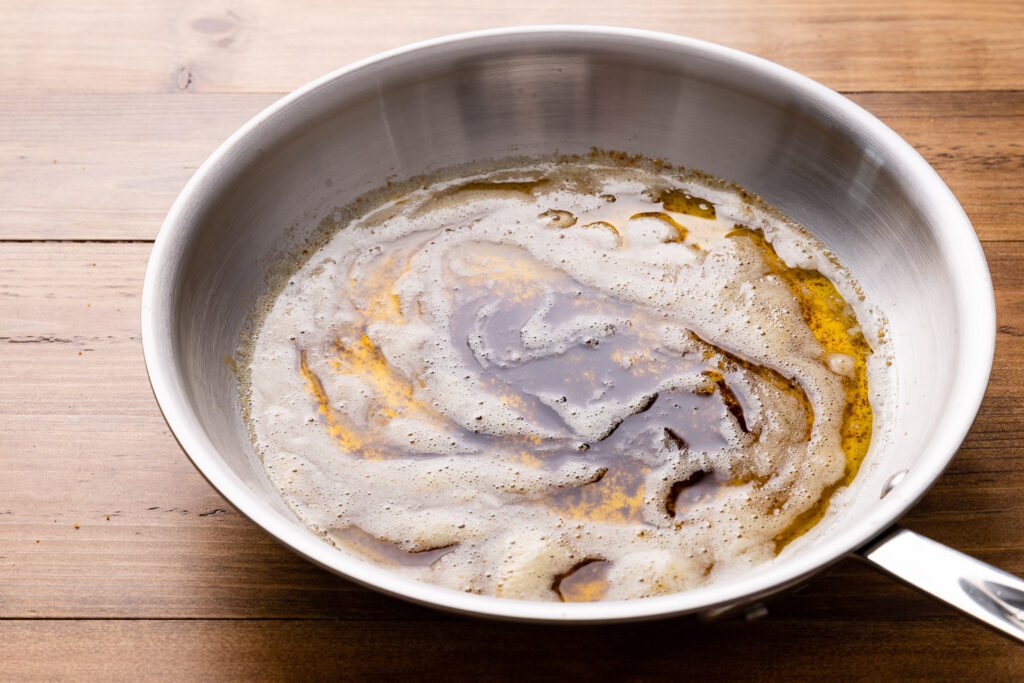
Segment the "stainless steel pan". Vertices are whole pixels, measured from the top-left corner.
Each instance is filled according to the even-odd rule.
[[[153,249],[143,293],[143,341],[152,387],[169,425],[194,464],[231,503],[291,549],[328,569],[388,593],[455,611],[525,620],[616,621],[685,613],[718,614],[796,585],[845,556],[859,556],[1023,640],[1024,582],[892,525],[925,493],[951,460],[975,417],[987,383],[994,349],[994,299],[986,262],[971,225],[949,190],[921,157],[885,125],[840,95],[785,68],[730,49],[665,34],[595,27],[542,27],[481,32],[437,40],[387,53],[332,73],[279,101],[240,129],[198,171],[171,209]],[[322,216],[386,182],[469,161],[520,155],[585,152],[593,146],[661,158],[738,182],[812,229],[844,262],[888,318],[898,377],[898,398],[841,513],[831,515],[776,560],[734,581],[658,598],[605,603],[571,604],[517,601],[465,594],[405,579],[329,547],[292,515],[263,473],[239,416],[234,377],[224,359],[234,355],[249,306],[265,289],[267,272],[287,250],[308,238]]]

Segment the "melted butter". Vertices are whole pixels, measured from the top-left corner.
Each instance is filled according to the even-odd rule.
[[[841,354],[854,360],[853,375],[842,379],[846,399],[840,431],[842,448],[848,463],[843,477],[825,490],[816,504],[796,518],[793,523],[775,538],[777,552],[818,523],[827,512],[831,498],[835,491],[853,481],[870,446],[873,419],[867,375],[867,359],[871,351],[852,309],[839,293],[831,281],[820,273],[813,270],[790,268],[779,258],[774,249],[761,232],[738,226],[729,236],[751,240],[762,252],[766,263],[774,274],[782,278],[799,302],[802,314],[810,329],[827,354]]]
[[[396,567],[400,566],[415,567],[427,567],[454,550],[454,546],[443,547],[414,552],[406,551],[395,544],[383,541],[355,526],[349,526],[329,533],[330,538],[335,544],[356,552],[382,566]]]
[[[384,453],[368,445],[366,436],[348,420],[344,414],[334,409],[318,375],[309,368],[305,351],[300,351],[300,372],[305,380],[306,390],[315,402],[317,415],[321,424],[337,447],[344,452],[367,458],[378,459],[384,457]]]
[[[776,537],[777,552],[823,518],[833,492],[852,481],[869,446],[872,421],[865,360],[870,351],[852,311],[829,280],[818,272],[786,267],[760,232],[735,226],[725,237],[752,240],[763,254],[771,272],[784,279],[797,298],[809,327],[828,353],[845,354],[855,359],[853,376],[842,381],[848,399],[841,428],[842,447],[848,459],[844,478],[827,489],[817,504],[797,518],[791,526]],[[568,519],[587,519],[620,524],[643,524],[644,479],[649,469],[632,461],[626,470],[614,462],[601,478],[586,486],[564,490],[550,496],[546,503]],[[365,334],[352,346],[336,342],[335,367],[338,373],[358,375],[370,384],[378,398],[372,411],[384,417],[415,416],[443,425],[443,419],[414,397],[414,387],[390,368],[382,354]],[[700,339],[709,368],[702,372],[711,381],[695,390],[695,395],[717,395],[746,431],[742,406],[721,371],[752,371],[803,404],[808,437],[815,417],[804,390],[774,370],[751,363]],[[501,255],[484,255],[463,281],[482,289],[501,284],[507,305],[535,304],[539,283],[550,282],[553,274],[531,262],[511,259]],[[332,409],[319,379],[311,373],[303,359],[301,370],[316,401],[321,420],[340,449],[372,460],[388,457],[386,449],[368,428],[360,432]],[[400,317],[400,307],[392,288],[407,267],[400,254],[390,255],[362,281],[359,291],[366,292],[366,318],[371,321]],[[480,388],[497,396],[509,407],[528,415],[540,411],[534,399],[498,377],[486,377]],[[481,439],[526,466],[537,467],[546,462],[532,451],[541,439],[505,439]],[[559,367],[566,383],[571,379],[595,380],[594,370],[583,362],[595,363],[595,357],[560,358]],[[715,433],[710,422],[682,430],[676,422],[666,427],[680,443],[708,445],[699,435]],[[695,490],[706,496],[718,486],[736,486],[764,480],[742,473],[728,479],[710,478]],[[657,371],[655,362],[642,356],[630,365],[630,373],[639,378]],[[674,518],[676,506],[693,499],[693,490],[681,498],[681,487],[668,505]],[[621,364],[623,351],[617,349],[608,361]],[[662,213],[642,212],[629,217],[664,217]],[[686,229],[668,218],[679,230],[680,240],[686,240]],[[690,198],[691,207],[704,200]],[[714,217],[713,209],[702,217]]]
[[[592,602],[601,600],[607,592],[609,587],[607,576],[610,564],[606,561],[598,559],[588,559],[576,565],[567,572],[556,576],[552,584],[552,588],[563,602]]]
[[[628,468],[618,467],[613,472],[606,474],[598,481],[586,486],[564,489],[550,497],[547,503],[567,519],[574,520],[586,519],[616,524],[644,524],[643,505],[645,495],[643,481],[648,472],[642,464],[634,463],[633,467]]]
[[[618,240],[617,247],[629,246],[622,235],[629,224],[633,220],[653,219],[670,227],[673,233],[668,241],[685,243],[694,248],[706,251],[723,239],[734,227],[733,223],[718,217],[712,204],[707,200],[678,191],[667,191],[659,194],[644,190],[623,192],[613,195],[607,195],[605,204],[575,217],[574,223],[588,228],[609,230]]]
[[[673,189],[663,193],[658,197],[667,212],[669,211],[712,220],[716,218],[717,214],[713,203],[706,199],[695,196],[683,190]]]
[[[661,221],[672,227],[676,231],[676,235],[669,241],[680,242],[685,242],[688,234],[687,228],[678,222],[670,215],[664,212],[642,212],[631,216],[631,220],[642,218],[653,218]]]
[[[376,246],[372,256],[348,267],[346,280],[354,315],[327,349],[318,374],[306,348],[299,348],[297,370],[317,421],[341,456],[373,461],[429,460],[449,445],[524,470],[555,473],[585,462],[591,474],[539,493],[529,478],[504,484],[502,490],[568,524],[602,525],[645,533],[705,523],[702,510],[716,506],[733,491],[765,489],[776,474],[741,462],[690,471],[658,492],[650,483],[661,461],[683,454],[714,454],[737,448],[737,439],[756,445],[761,438],[751,386],[759,384],[785,398],[799,417],[793,439],[809,440],[815,428],[815,412],[803,386],[780,372],[690,333],[690,353],[667,352],[658,336],[658,312],[626,303],[541,262],[521,248],[478,242],[447,253],[434,292],[452,312],[446,340],[470,370],[465,391],[488,397],[515,418],[511,424],[478,428],[472,420],[459,424],[428,392],[431,369],[417,375],[394,366],[374,332],[380,325],[392,329],[435,324],[421,300],[410,307],[401,289],[419,253],[434,241],[427,237]],[[852,310],[829,279],[817,271],[788,267],[760,231],[738,224],[707,199],[682,189],[618,188],[585,207],[559,205],[546,194],[554,184],[546,177],[535,180],[475,180],[451,186],[440,195],[537,200],[536,226],[509,229],[546,229],[567,237],[606,233],[607,250],[625,252],[664,229],[662,243],[685,248],[700,259],[731,240],[753,243],[768,272],[782,280],[797,303],[804,323],[824,350],[821,362],[844,370],[841,384],[845,399],[838,439],[847,463],[842,477],[823,488],[819,498],[772,538],[775,554],[822,519],[836,490],[852,482],[869,447],[873,420],[867,381],[867,358],[872,353]],[[430,567],[441,556],[458,552],[459,542],[417,553],[400,549],[412,540],[391,534],[386,540],[351,524],[329,534],[339,544],[386,566]],[[607,576],[618,560],[590,558],[554,575],[551,588],[562,601],[599,601],[615,588]],[[329,374],[359,379],[361,401],[338,407]],[[388,426],[400,420],[415,422],[435,437],[429,448],[412,431],[404,444]],[[535,327],[558,341],[542,354],[526,332]],[[770,514],[783,511],[790,503],[786,491],[771,494]],[[589,432],[592,412],[607,423],[607,429]],[[581,331],[560,331],[561,320],[577,320]],[[645,590],[669,590],[669,584],[653,579]],[[651,496],[666,521],[651,518]],[[714,565],[712,561],[696,572],[705,580]],[[587,332],[588,320],[612,321]],[[518,431],[515,420],[535,427]],[[607,404],[610,418],[598,410]]]
[[[474,181],[462,184],[453,189],[453,192],[469,192],[473,191],[490,192],[496,191],[503,192],[511,192],[530,195],[538,188],[546,184],[549,180],[543,179],[527,181]]]

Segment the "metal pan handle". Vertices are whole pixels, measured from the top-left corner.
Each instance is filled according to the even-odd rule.
[[[857,552],[862,559],[916,588],[932,595],[990,626],[1024,643],[1024,580],[913,532],[895,526],[879,539]]]

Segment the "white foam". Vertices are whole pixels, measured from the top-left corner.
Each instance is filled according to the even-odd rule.
[[[748,239],[721,238],[722,228],[738,221],[762,230],[786,262],[826,273],[852,304],[857,288],[812,238],[733,191],[659,172],[598,162],[567,164],[547,162],[504,173],[500,181],[549,178],[532,191],[454,191],[467,177],[413,191],[345,227],[283,287],[253,343],[250,385],[251,425],[268,474],[297,515],[321,533],[353,526],[410,551],[455,546],[431,567],[399,567],[396,571],[458,589],[519,598],[556,599],[552,580],[587,558],[610,561],[608,598],[629,598],[682,590],[741,571],[774,557],[774,539],[841,477],[847,463],[838,442],[850,359],[824,355],[786,284],[768,270],[761,253]],[[724,408],[717,429],[727,446],[710,451],[668,444],[658,431],[642,432],[643,453],[622,452],[645,469],[641,520],[579,519],[552,502],[559,494],[601,479],[603,464],[575,445],[598,442],[660,393],[700,391],[709,381],[693,364],[705,347],[691,335],[791,380],[803,389],[815,415],[807,439],[804,404],[770,381],[741,367],[725,366],[725,381],[742,399],[747,430]],[[568,367],[575,389],[518,387],[505,381],[521,368],[570,356],[574,349],[618,343],[625,351],[607,364],[630,376],[629,387],[587,378],[588,367]],[[647,188],[681,187],[716,204],[717,219],[677,216],[694,239],[675,242],[679,231],[655,217],[630,218],[626,200]],[[749,481],[723,487],[671,517],[664,505],[672,485],[703,469]],[[346,453],[319,406],[298,366],[300,351],[327,398],[336,432],[354,433],[367,452]],[[387,369],[380,376],[359,374],[365,362],[346,361],[337,344],[353,354],[372,347]],[[512,324],[499,318],[510,301],[526,312]],[[872,361],[873,387],[885,386],[884,364]],[[873,332],[880,325],[858,306],[859,321]]]

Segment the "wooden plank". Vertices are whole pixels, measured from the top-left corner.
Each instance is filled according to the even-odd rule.
[[[191,467],[156,415],[131,419],[102,415],[10,418],[0,415],[0,460],[5,476],[0,491],[0,617],[289,617],[409,619],[431,618],[427,612],[369,592],[318,569],[285,550],[233,510]],[[905,520],[907,526],[1019,575],[1024,575],[1024,536],[1019,532],[1024,516],[1018,493],[1024,485],[1024,459],[1016,448],[1011,459],[994,457],[970,442],[933,490]],[[888,579],[879,585],[859,574],[845,584],[812,585],[801,600],[813,599],[815,611],[870,589],[869,610],[884,610],[903,598],[900,588]],[[982,430],[993,427],[985,414],[979,420]]]
[[[196,472],[170,435],[150,394],[141,357],[138,307],[148,243],[17,243],[10,240],[151,240],[181,186],[217,144],[281,93],[358,58],[427,37],[491,26],[558,22],[619,24],[693,35],[762,55],[847,92],[918,148],[960,199],[982,237],[996,286],[999,324],[994,374],[978,419],[952,466],[903,521],[908,527],[1024,576],[1024,241],[1024,138],[1024,11],[1019,0],[860,2],[726,0],[700,4],[662,0],[636,4],[599,0],[410,3],[399,0],[203,3],[192,0],[45,0],[0,4],[0,298],[0,679],[281,679],[399,677],[458,679],[657,679],[675,677],[723,679],[1020,680],[1024,649],[860,563],[844,561],[800,591],[771,602],[769,617],[756,622],[675,620],[604,627],[545,627],[468,620],[404,603],[356,586],[294,556],[230,507]]]
[[[168,95],[47,95],[17,96],[0,94],[0,183],[0,239],[153,239],[174,199],[194,170],[229,134],[276,98],[270,95],[203,95],[187,97]],[[1024,137],[1024,92],[995,93],[971,92],[930,94],[856,93],[851,97],[884,120],[913,145],[935,166],[965,207],[983,240],[1018,239],[1024,216]]]
[[[61,617],[183,617],[371,619],[405,622],[436,618],[434,612],[380,596],[316,568],[288,552],[233,509],[194,470],[169,433],[150,394],[140,353],[138,300],[149,244],[8,243],[0,246],[0,472],[0,618]],[[908,526],[1012,572],[1024,575],[1024,508],[1019,497],[1024,478],[1024,333],[1024,242],[1000,242],[986,245],[996,284],[1001,325],[992,384],[978,420],[954,464],[906,520]],[[909,610],[917,621],[939,620],[965,629],[945,608],[857,565],[846,563],[798,595],[779,603],[783,614],[792,619],[883,619],[890,610]],[[981,640],[997,638],[979,630]]]
[[[325,611],[339,608],[356,587],[313,567],[285,550],[234,511],[196,472],[169,433],[149,389],[141,351],[138,304],[149,244],[33,244],[5,244],[0,251],[0,404],[0,476],[0,614],[19,616],[127,615],[132,614],[188,616],[279,613],[295,616],[320,603]],[[240,586],[253,594],[239,597]]]
[[[552,23],[607,24],[664,31],[714,41],[774,60],[842,90],[959,90],[1024,88],[1024,15],[1018,1],[1005,0],[965,3],[954,0],[928,0],[844,2],[730,0],[697,6],[666,0],[645,3],[643,9],[613,0],[569,0],[559,3],[531,0],[512,3],[453,0],[443,3],[409,3],[402,0],[284,3],[266,0],[223,6],[177,0],[170,2],[46,0],[30,3],[6,0],[0,8],[0,62],[8,66],[0,76],[0,91],[23,93],[54,92],[285,92],[334,69],[381,51],[445,34],[492,27]]]
[[[589,680],[599,670],[598,680],[662,680],[683,676],[688,680],[820,680],[837,676],[845,680],[1019,680],[1024,654],[1020,646],[970,625],[940,619],[858,618],[853,605],[841,617],[827,620],[794,619],[702,624],[690,619],[599,627],[564,626],[543,628],[532,625],[445,619],[425,625],[418,623],[299,621],[1,621],[0,657],[4,662],[4,675],[15,679],[154,680],[362,680],[367,678],[449,680]]]
[[[849,95],[852,99],[878,117],[913,145],[944,179],[963,206],[982,240],[1021,239],[1024,235],[1024,202],[1019,188],[1024,187],[1024,92],[1009,93],[914,93],[892,96],[886,93],[858,93]]]
[[[237,128],[277,98],[265,95],[221,95],[185,98],[165,95],[90,95],[25,97],[0,94],[0,163],[0,239],[153,239],[178,193],[205,158]]]

